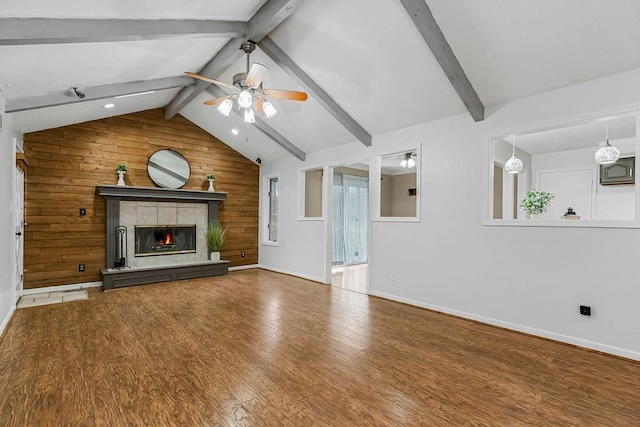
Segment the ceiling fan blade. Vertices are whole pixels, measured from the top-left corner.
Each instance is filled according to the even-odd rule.
[[[262,64],[258,63],[253,63],[245,80],[246,85],[250,87],[256,87],[260,85],[263,81],[267,74],[270,69]]]
[[[227,96],[218,98],[204,102],[203,104],[208,106],[215,105],[225,100],[230,98],[235,95],[229,95]]]
[[[257,97],[256,100],[256,109],[259,114],[263,116],[265,116],[266,115],[264,110],[263,103],[264,101],[262,97]]]
[[[185,72],[185,74],[191,77],[211,83],[215,84],[219,86],[224,87],[235,88],[235,87],[226,83],[213,79],[190,72]]]
[[[296,91],[283,90],[273,89],[262,89],[261,91],[263,95],[269,97],[279,99],[284,99],[298,101],[305,101],[308,99],[308,95],[306,92]]]

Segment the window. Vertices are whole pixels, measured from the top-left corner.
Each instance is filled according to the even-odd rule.
[[[268,213],[269,211],[267,229],[268,227],[268,241],[273,242],[277,242],[278,238],[278,210],[279,188],[279,182],[278,178],[269,178],[269,187],[268,196],[269,206]]]

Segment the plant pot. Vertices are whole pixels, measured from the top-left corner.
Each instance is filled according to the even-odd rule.
[[[216,180],[212,179],[208,179],[209,184],[208,191],[212,191],[211,192],[215,191],[214,188],[214,181]]]
[[[210,261],[220,261],[220,252],[210,252]]]
[[[115,171],[118,173],[119,177],[117,182],[117,186],[124,186],[126,185],[124,181],[124,174],[127,172],[125,171]]]

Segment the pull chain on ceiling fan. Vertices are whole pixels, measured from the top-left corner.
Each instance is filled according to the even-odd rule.
[[[265,98],[281,99],[297,101],[305,101],[309,98],[306,92],[275,89],[266,89],[261,86],[269,70],[265,65],[258,63],[250,64],[250,55],[256,48],[256,44],[250,41],[244,41],[240,47],[246,54],[246,72],[236,74],[233,78],[233,85],[191,72],[184,72],[188,76],[234,90],[236,93],[204,102],[205,105],[218,105],[217,110],[223,115],[228,117],[233,107],[234,99],[238,107],[243,113],[244,123],[255,123],[255,114],[270,118],[276,115],[277,111],[273,104]]]

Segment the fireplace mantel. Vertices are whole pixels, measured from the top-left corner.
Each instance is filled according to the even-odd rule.
[[[105,185],[96,187],[98,195],[107,198],[115,198],[123,200],[141,200],[167,202],[203,202],[216,201],[220,202],[225,201],[228,193],[197,190],[188,190],[160,188],[138,187],[110,185]]]
[[[96,195],[106,198],[106,263],[107,269],[103,270],[103,289],[141,284],[156,281],[177,280],[181,278],[198,277],[209,275],[227,274],[228,268],[228,262],[212,263],[202,263],[185,269],[184,265],[177,264],[169,267],[157,267],[157,270],[162,270],[162,274],[169,274],[168,278],[163,279],[147,273],[154,268],[124,270],[115,272],[111,270],[114,266],[116,241],[114,230],[120,223],[120,202],[125,201],[138,201],[192,203],[206,203],[208,207],[208,225],[218,223],[218,205],[227,199],[227,193],[206,191],[140,187],[110,185],[96,186]]]

